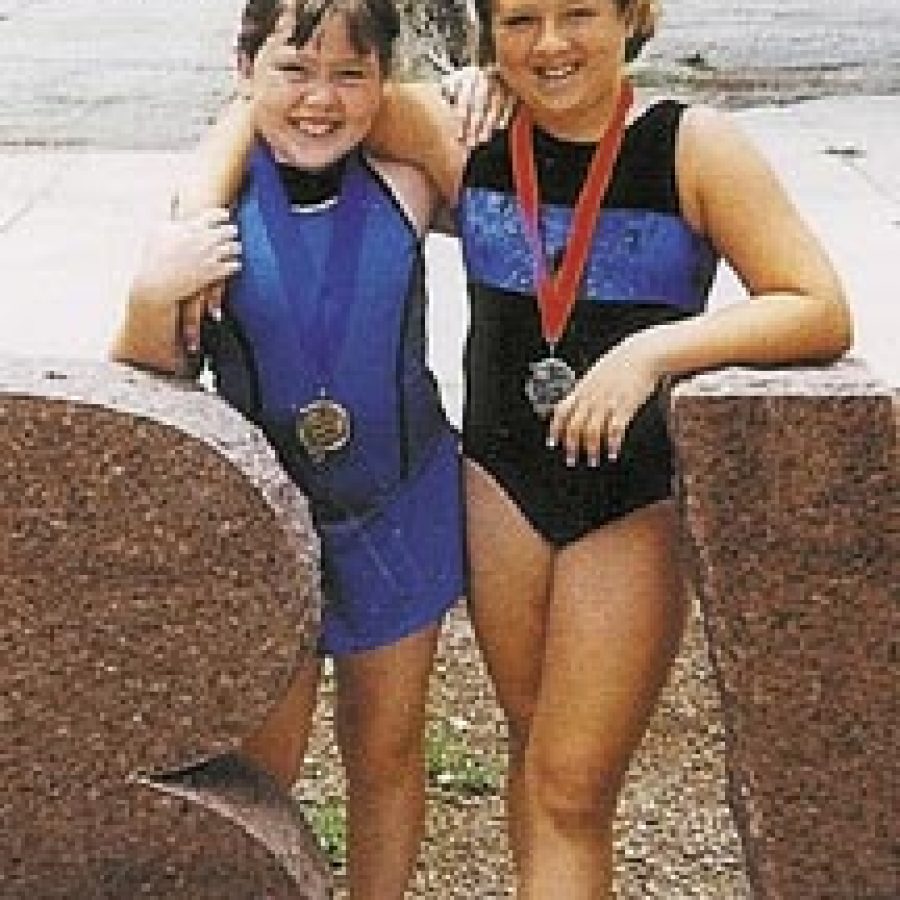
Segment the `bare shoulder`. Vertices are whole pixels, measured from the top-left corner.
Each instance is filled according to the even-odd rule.
[[[761,191],[771,198],[781,192],[777,177],[762,153],[732,115],[700,104],[686,108],[679,133],[677,160],[679,188],[686,214],[694,226],[707,233],[709,206],[724,201],[732,203],[753,199],[754,192]]]
[[[437,200],[437,192],[428,176],[418,167],[404,163],[369,157],[368,161],[372,168],[379,174],[393,194],[398,203],[407,215],[418,234],[423,235],[427,232],[435,211]]]

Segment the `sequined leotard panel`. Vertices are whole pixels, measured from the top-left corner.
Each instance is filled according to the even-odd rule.
[[[471,327],[466,353],[466,391],[464,445],[467,456],[492,475],[542,537],[557,545],[573,541],[609,521],[665,497],[670,493],[671,453],[658,396],[653,396],[638,414],[627,433],[618,462],[568,469],[561,451],[545,448],[546,424],[532,411],[524,391],[531,364],[547,355],[534,292],[534,269],[512,182],[508,136],[505,131],[474,152],[467,170],[459,215],[471,304]],[[681,214],[675,175],[675,149],[684,106],[665,100],[644,111],[627,129],[595,234],[575,310],[556,352],[582,374],[605,352],[636,331],[703,311],[718,261],[709,243],[692,230]],[[535,135],[535,155],[542,203],[540,221],[546,259],[557,260],[564,248],[573,209],[593,154],[594,145],[563,142],[538,131]]]

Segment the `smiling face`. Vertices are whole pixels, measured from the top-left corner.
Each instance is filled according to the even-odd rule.
[[[384,77],[377,49],[361,50],[352,40],[345,15],[336,11],[326,13],[307,41],[298,47],[284,39],[269,55],[265,67],[254,76],[254,90],[257,100],[257,128],[278,160],[305,169],[322,168],[334,162],[358,145],[367,135],[382,100]]]
[[[624,73],[626,42],[632,31],[629,14],[621,11],[615,0],[491,0],[491,28],[497,63],[508,86],[526,104],[538,125],[559,137],[577,140],[595,140],[602,134],[616,100]]]

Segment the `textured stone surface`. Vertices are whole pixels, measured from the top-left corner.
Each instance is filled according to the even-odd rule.
[[[896,665],[892,643],[897,627],[898,576],[896,398],[855,362],[822,370],[728,371],[701,376],[674,389],[670,423],[680,459],[683,511],[697,586],[705,612],[710,649],[722,696],[734,809],[746,852],[750,881],[757,896],[767,898],[888,898],[897,896],[897,822]]]
[[[271,885],[271,896],[286,896],[293,881],[262,844],[283,860],[312,846],[302,818],[287,827],[276,795],[260,790],[253,772],[213,765],[211,779],[226,787],[219,810],[242,824],[243,830],[192,803],[187,808],[131,781],[141,773],[153,775],[229,754],[277,700],[298,660],[312,652],[319,612],[317,546],[304,500],[258,434],[214,396],[111,364],[0,361],[0,705],[0,860],[6,896],[140,896],[146,880],[148,896],[253,897],[251,885]],[[83,880],[134,886],[83,892],[76,886]],[[266,832],[267,807],[278,828]],[[257,799],[249,804],[234,801],[242,792]]]

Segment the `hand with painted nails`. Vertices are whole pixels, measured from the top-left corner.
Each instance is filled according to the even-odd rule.
[[[595,362],[566,397],[556,407],[548,429],[548,446],[559,446],[569,466],[577,466],[583,455],[588,465],[597,466],[603,455],[614,462],[619,456],[626,431],[638,411],[657,388],[664,373],[656,355],[635,336],[624,341]]]
[[[131,291],[131,303],[149,306],[170,305],[179,310],[183,343],[189,353],[196,350],[201,320],[205,314],[217,315],[224,285],[240,268],[240,246],[236,227],[231,221],[228,209],[211,209],[190,218],[165,222],[147,241]]]
[[[224,282],[240,269],[240,247],[236,225],[231,222],[230,213],[225,209],[212,209],[186,219],[166,221],[152,234],[145,245],[134,285],[135,290],[164,302],[183,300],[208,287]]]
[[[507,88],[494,67],[483,67],[468,66],[460,69],[448,71],[441,79],[441,93],[453,110],[459,122],[459,140],[466,146],[472,148],[489,140],[494,133],[508,125],[515,107],[516,99]]]

